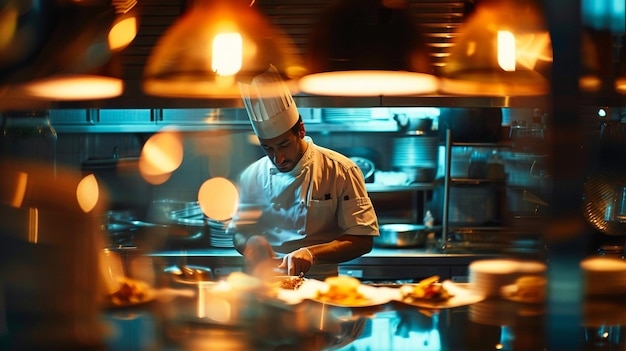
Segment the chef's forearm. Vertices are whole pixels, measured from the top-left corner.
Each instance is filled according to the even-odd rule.
[[[313,245],[306,247],[314,257],[314,263],[339,263],[351,260],[359,257],[371,251],[373,244],[373,237],[369,236],[345,235],[328,243]]]

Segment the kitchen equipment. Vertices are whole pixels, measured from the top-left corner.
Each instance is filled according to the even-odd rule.
[[[375,166],[374,162],[366,158],[353,156],[349,158],[361,169],[366,183],[370,183],[373,182],[374,178]]]
[[[452,138],[455,142],[496,142],[501,139],[502,129],[502,113],[501,108],[442,108],[440,114],[438,124],[439,137],[441,141],[445,141],[446,137],[446,131],[451,130]]]
[[[380,236],[374,238],[374,245],[381,247],[394,247],[399,248],[424,246],[427,234],[432,230],[423,225],[411,224],[384,224],[379,227]]]
[[[544,154],[535,154],[511,152],[503,152],[501,155],[507,175],[507,180],[508,184],[514,186],[539,188],[546,185],[551,178],[551,175],[547,167],[550,162],[549,158]]]
[[[170,278],[173,283],[187,286],[192,285],[196,285],[200,282],[205,282],[213,280],[213,274],[211,268],[202,266],[192,265],[172,265],[174,266],[169,266],[164,269],[164,273]]]
[[[17,158],[29,159],[29,161],[36,160],[41,163],[52,167],[56,167],[56,154],[57,134],[50,121],[48,110],[36,110],[32,111],[6,111],[1,114],[3,123],[0,133],[0,152],[5,155]]]
[[[135,246],[141,249],[152,250],[173,246],[177,248],[195,246],[202,242],[202,238],[208,235],[209,228],[203,215],[194,207],[186,207],[181,209],[169,211],[165,217],[154,216],[156,209],[149,210],[152,214],[149,218],[156,221],[145,221],[137,219],[132,211],[109,211],[107,215],[107,221],[105,225],[105,230],[109,236],[110,244],[114,246]],[[190,205],[181,202],[185,207]]]
[[[448,221],[452,224],[459,226],[464,225],[479,226],[496,224],[501,221],[499,214],[498,195],[496,190],[488,186],[481,187],[465,186],[459,185],[450,189],[449,208]]]
[[[431,134],[433,131],[433,119],[427,117],[413,118],[408,116],[404,114],[394,114],[393,119],[398,125],[399,131],[405,132],[409,132],[413,131],[417,134]]]
[[[435,179],[436,173],[436,168],[432,167],[401,167],[397,169],[407,175],[406,176],[407,181],[409,184],[418,183],[427,183],[431,182]]]
[[[392,166],[395,170],[407,173],[407,177],[410,183],[431,182],[435,177],[439,160],[439,139],[435,136],[428,136],[413,132],[414,133],[404,133],[393,138]]]
[[[322,121],[329,123],[349,123],[366,122],[370,120],[371,116],[371,109],[367,108],[356,108],[352,109],[340,108],[327,108],[322,111]]]
[[[623,214],[626,210],[623,206],[624,200],[625,186],[620,184],[621,183],[609,174],[591,176],[584,182],[583,196],[584,204],[583,206],[585,219],[597,230],[605,234],[612,235],[626,235],[626,223]]]

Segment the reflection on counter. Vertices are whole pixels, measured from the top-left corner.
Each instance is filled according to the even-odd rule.
[[[195,350],[256,350],[263,351],[312,350],[370,351],[385,350],[419,350],[442,351],[475,350],[535,351],[546,349],[543,334],[543,320],[545,309],[544,305],[526,304],[497,299],[491,299],[468,306],[437,310],[418,309],[396,304],[389,304],[376,308],[355,309],[343,308],[310,303],[294,309],[286,309],[276,306],[263,306],[264,313],[255,315],[254,322],[232,326],[226,326],[199,320],[183,320],[171,314],[184,308],[184,302],[177,301],[134,312],[106,312],[105,319],[110,331],[107,345],[111,351],[132,350],[166,350],[170,351]],[[581,328],[581,336],[596,333],[599,328],[587,328]],[[618,340],[619,336],[611,336],[612,343]]]

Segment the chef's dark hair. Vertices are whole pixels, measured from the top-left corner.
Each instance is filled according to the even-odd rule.
[[[300,122],[301,124],[302,122],[302,118],[300,114],[297,122],[291,127],[291,131],[294,135],[298,135],[299,131]]]

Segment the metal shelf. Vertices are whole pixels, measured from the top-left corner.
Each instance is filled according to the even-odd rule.
[[[450,227],[449,218],[450,192],[452,186],[493,186],[506,187],[506,179],[474,178],[454,178],[450,176],[452,153],[452,148],[461,146],[482,147],[510,147],[510,143],[478,143],[452,142],[452,130],[446,130],[445,151],[446,149],[445,162],[444,191],[442,229],[442,251],[457,249],[456,245],[462,245],[464,250],[473,247],[482,249],[486,244],[490,249],[499,246],[482,242],[474,243],[470,241],[458,242],[450,241],[449,234],[453,232]],[[488,227],[482,226],[457,226],[453,229],[457,230],[464,229],[468,229],[490,233],[497,231],[505,232],[511,229],[499,226],[492,226]]]
[[[434,183],[419,183],[404,185],[389,185],[370,183],[366,183],[366,189],[368,192],[375,193],[398,192],[426,191],[434,189]]]

